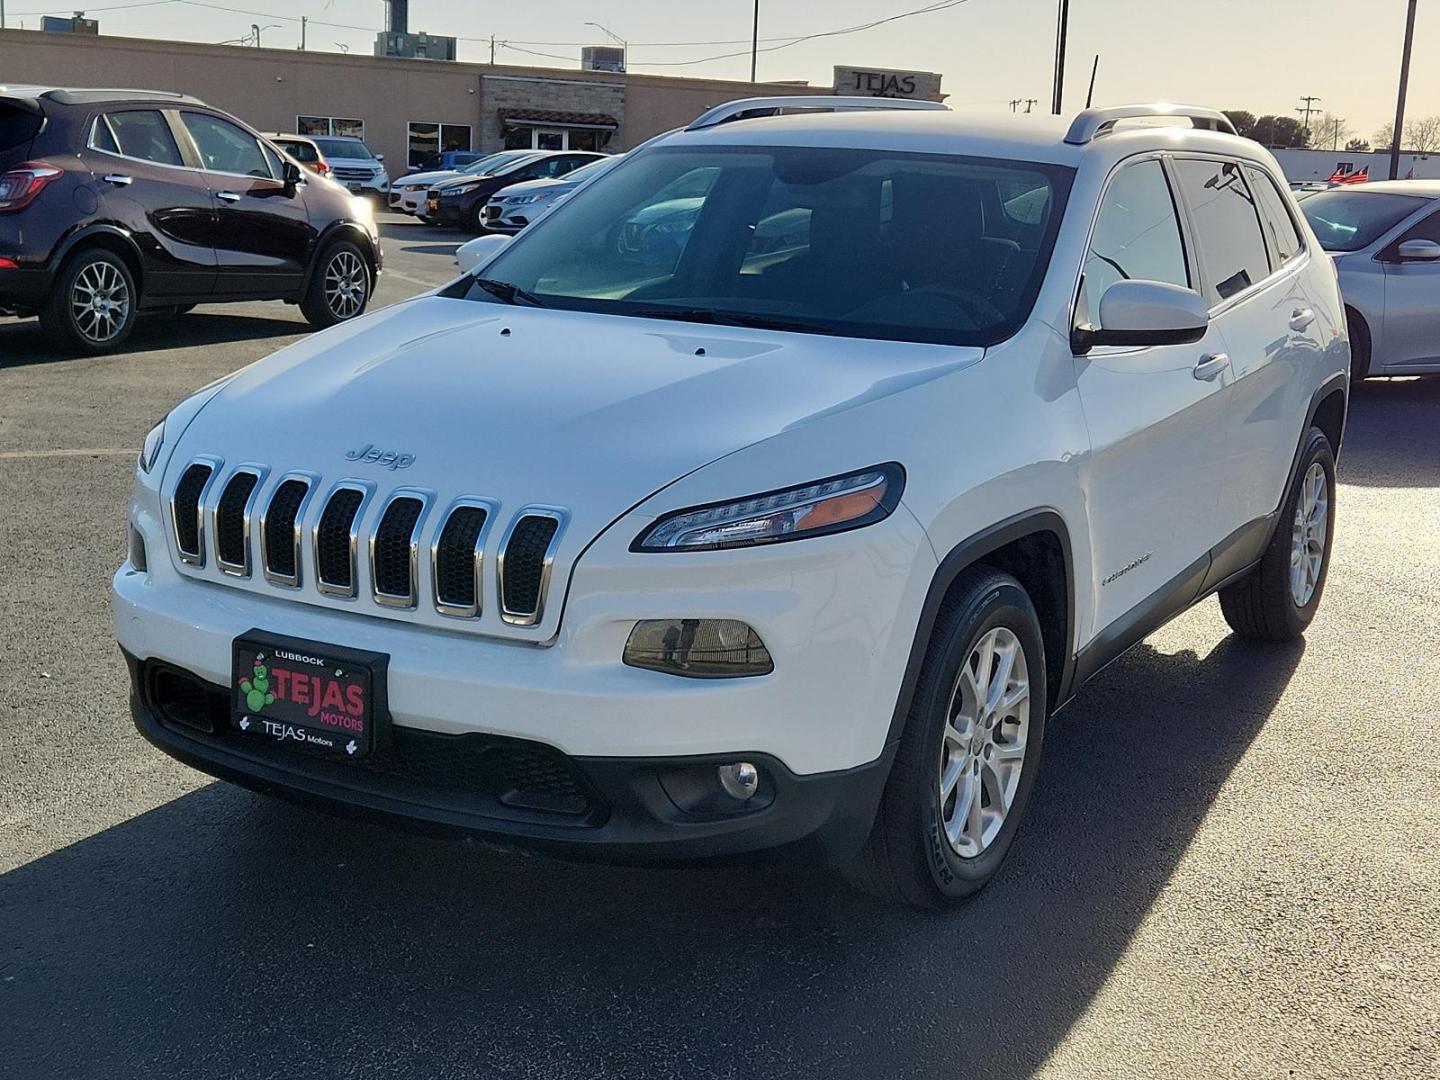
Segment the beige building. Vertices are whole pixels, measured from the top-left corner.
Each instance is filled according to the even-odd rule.
[[[506,147],[625,150],[654,135],[686,123],[710,106],[740,97],[832,93],[831,88],[782,83],[758,83],[377,57],[352,54],[206,45],[157,40],[0,30],[0,76],[6,83],[82,87],[132,87],[188,93],[237,116],[261,131],[359,135],[384,159],[393,178],[438,149],[489,151]]]

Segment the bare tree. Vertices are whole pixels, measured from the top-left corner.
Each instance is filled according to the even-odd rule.
[[[1378,149],[1388,150],[1392,146],[1394,133],[1394,126],[1393,122],[1388,122],[1375,132],[1373,139],[1374,146]]]
[[[1354,131],[1344,118],[1336,116],[1327,111],[1312,124],[1312,144],[1322,147],[1327,144],[1331,145],[1332,150],[1337,150]]]
[[[1440,149],[1440,114],[1426,117],[1416,118],[1405,125],[1405,140],[1410,150],[1423,155]]]

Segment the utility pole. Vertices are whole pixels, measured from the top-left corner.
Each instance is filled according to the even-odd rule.
[[[1398,179],[1400,151],[1404,119],[1417,6],[1417,0],[1409,0],[1407,19],[1399,84],[1396,115],[1390,151],[1390,179]]]
[[[1018,107],[1022,102],[1023,99],[1013,99],[1009,102],[1012,113],[1018,112]],[[0,0],[1,3],[4,0]]]
[[[4,0],[0,0],[0,29],[4,29],[6,25],[5,18],[5,13]]]
[[[1307,143],[1310,129],[1310,117],[1313,112],[1317,112],[1320,110],[1314,108],[1314,103],[1324,100],[1316,96],[1302,96],[1300,100],[1305,103],[1302,107],[1296,107],[1295,112],[1304,114],[1303,129],[1307,138]]]
[[[1034,98],[1025,100],[1026,108],[1025,110],[1026,114],[1030,114],[1033,110],[1033,106],[1038,103],[1038,99],[1032,99]]]
[[[306,33],[308,21],[308,16],[301,15],[301,36],[299,48],[303,52],[306,48]]]
[[[495,53],[496,43],[494,33],[490,37],[490,64],[495,65]]]
[[[1333,125],[1332,151],[1338,151],[1338,143],[1341,127],[1344,122],[1343,118],[1336,117],[1332,117]]]
[[[758,37],[759,7],[759,0],[754,0],[752,31],[752,48],[750,81],[753,83],[757,81]]]
[[[1058,115],[1062,114],[1065,58],[1068,29],[1069,0],[1059,0],[1056,52],[1052,109],[1053,114]]]

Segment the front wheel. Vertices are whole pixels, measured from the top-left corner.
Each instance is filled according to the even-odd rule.
[[[357,317],[364,312],[370,298],[371,280],[368,264],[360,249],[348,241],[340,241],[327,248],[323,253],[301,305],[304,316],[316,328],[325,328]]]
[[[1038,618],[1027,593],[1014,577],[979,566],[963,572],[940,609],[882,801],[865,848],[846,870],[852,882],[871,894],[920,908],[933,908],[963,900],[983,888],[997,874],[1025,813],[1039,766],[1047,713],[1046,668]]]
[[[103,248],[92,248],[73,255],[61,270],[52,293],[40,315],[41,327],[58,342],[86,353],[96,354],[115,351],[132,332],[138,308],[139,296],[132,274],[123,259]]]
[[[1271,541],[1258,565],[1243,579],[1219,591],[1220,604],[1226,621],[1238,635],[1258,640],[1287,641],[1300,637],[1316,615],[1327,576],[1334,530],[1335,506],[1335,460],[1328,439],[1319,428],[1310,428],[1296,474]]]

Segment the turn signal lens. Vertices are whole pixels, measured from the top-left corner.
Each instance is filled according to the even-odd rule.
[[[685,510],[666,515],[632,544],[634,551],[709,550],[747,546],[825,534],[861,527],[885,519],[898,504],[904,484],[904,470],[894,462],[861,471],[736,501]]]
[[[626,665],[692,678],[729,678],[766,675],[774,670],[770,653],[752,627],[740,621],[701,619],[640,620],[631,631],[624,650],[623,661]]]

